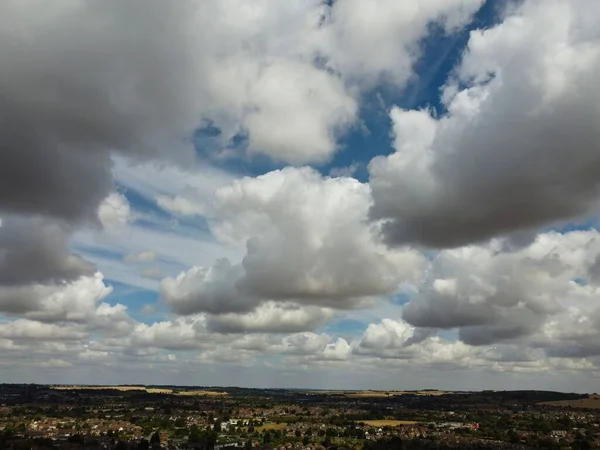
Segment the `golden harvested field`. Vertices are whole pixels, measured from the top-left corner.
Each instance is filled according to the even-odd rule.
[[[173,391],[173,389],[157,388],[150,388],[143,386],[112,386],[108,385],[100,386],[77,386],[73,385],[69,386],[65,385],[51,387],[54,389],[59,390],[107,390],[130,391],[145,391],[151,394],[167,394],[187,396],[211,396],[215,397],[228,395],[228,392],[221,392],[206,390]]]
[[[384,397],[409,394],[423,396],[437,396],[442,395],[450,393],[446,391],[363,391],[359,392],[346,392],[342,394],[349,398],[367,398]]]
[[[152,388],[145,388],[146,392],[150,393],[161,394],[172,394],[173,392],[173,390],[172,389]]]
[[[564,407],[584,408],[589,409],[600,409],[600,396],[596,395],[592,395],[587,398],[572,400],[552,401],[548,402],[544,402],[538,403],[541,405]]]
[[[370,426],[378,427],[389,426],[393,426],[391,427],[402,425],[412,425],[420,423],[416,421],[393,420],[365,420],[364,423]]]
[[[60,390],[108,390],[131,391],[149,391],[145,386],[113,386],[109,385],[99,386],[78,386],[72,385],[74,386],[52,386],[53,389]]]
[[[256,431],[271,430],[281,430],[286,428],[287,424],[283,423],[278,423],[280,424],[274,423],[270,423],[255,428]]]
[[[222,392],[203,390],[192,390],[190,391],[182,391],[176,392],[176,395],[187,396],[215,396],[213,397],[222,396],[226,396],[229,394],[226,392]]]

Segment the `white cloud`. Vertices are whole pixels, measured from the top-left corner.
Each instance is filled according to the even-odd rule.
[[[397,291],[402,283],[416,282],[426,265],[425,257],[410,249],[390,250],[376,240],[377,227],[368,223],[367,212],[370,205],[370,192],[368,186],[350,178],[326,178],[309,168],[287,168],[254,178],[244,178],[216,191],[215,216],[210,226],[218,239],[234,244],[246,244],[246,254],[240,264],[232,264],[229,260],[221,259],[211,268],[194,267],[175,278],[166,278],[161,284],[162,297],[178,313],[212,312],[217,313],[249,311],[265,300],[286,301],[339,308],[350,308],[362,305],[373,296],[392,294]]]
[[[391,114],[394,127],[396,153],[387,157],[377,157],[369,164],[374,201],[372,217],[387,219],[384,234],[388,242],[394,244],[416,242],[431,246],[452,247],[585,214],[596,209],[599,184],[593,168],[599,164],[598,151],[600,113],[597,107],[600,93],[595,80],[600,64],[600,41],[590,11],[597,7],[594,1],[581,0],[572,2],[531,0],[524,2],[498,25],[490,29],[473,31],[462,61],[444,90],[443,99],[448,109],[447,115],[434,120],[428,111],[406,111],[395,108]]]
[[[162,299],[178,314],[190,314],[200,312],[218,313],[223,312],[248,311],[258,304],[258,300],[240,294],[237,290],[235,285],[239,277],[240,267],[231,265],[227,259],[220,259],[210,268],[194,267],[185,272],[180,273],[176,278],[168,277],[162,280],[160,286]]]
[[[0,288],[0,310],[6,313],[22,315],[26,318],[43,321],[63,321],[86,322],[95,312],[97,302],[112,293],[112,287],[104,285],[102,273],[97,273],[92,276],[84,276],[70,283],[62,285],[32,285]]]
[[[280,333],[289,333],[314,330],[333,317],[334,311],[329,308],[322,308],[314,306],[301,307],[293,304],[280,304],[273,302],[268,302],[262,304],[252,311],[245,314],[239,314],[231,313],[210,317],[207,325],[210,330],[225,333],[257,332]]]
[[[471,16],[482,4],[482,0],[453,0],[441,2],[434,0],[414,2],[407,0],[383,0],[377,1],[341,0],[335,2],[327,17],[325,31],[327,52],[331,57],[330,64],[348,78],[372,85],[382,80],[394,83],[399,88],[403,87],[413,75],[412,66],[420,55],[419,43],[429,32],[428,26],[433,22],[439,23],[446,31],[450,32],[470,21]]]
[[[231,241],[246,242],[247,252],[242,263],[245,273],[237,285],[245,292],[271,299],[294,299],[328,301],[333,305],[361,297],[393,293],[400,283],[416,280],[424,266],[424,259],[416,252],[408,250],[389,251],[374,238],[374,229],[366,222],[370,199],[368,186],[350,178],[325,178],[310,168],[288,169],[272,172],[254,179],[246,178],[217,191],[217,209],[219,219],[213,223],[213,231],[218,238]]]
[[[460,340],[473,345],[487,345],[499,342],[521,342],[548,348],[550,352],[560,353],[560,347],[570,342],[588,347],[593,337],[599,337],[593,330],[600,317],[595,301],[600,288],[593,278],[593,268],[600,252],[600,234],[595,230],[562,233],[551,232],[540,234],[534,242],[517,250],[506,250],[502,240],[494,240],[490,244],[443,251],[436,256],[427,277],[419,287],[419,291],[404,308],[403,317],[414,326],[438,328],[458,328]]]
[[[105,198],[99,206],[97,214],[103,229],[109,232],[114,232],[126,226],[131,219],[131,209],[128,201],[121,193],[114,192]]]
[[[18,319],[12,322],[0,324],[0,337],[4,339],[19,340],[43,340],[48,341],[59,340],[80,340],[88,336],[87,334],[77,327],[43,323],[25,319]]]

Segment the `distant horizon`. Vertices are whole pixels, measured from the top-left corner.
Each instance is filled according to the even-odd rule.
[[[236,389],[259,390],[269,390],[319,392],[370,392],[393,393],[400,395],[403,393],[428,392],[466,393],[487,392],[552,392],[568,394],[587,395],[596,395],[596,392],[584,392],[537,389],[488,389],[466,390],[452,390],[432,388],[414,389],[356,389],[316,388],[280,387],[250,387],[238,385],[225,386],[213,385],[147,384],[131,384],[127,383],[117,384],[98,384],[76,383],[16,383],[0,382],[0,385],[15,385],[56,386],[67,387],[72,386],[95,387],[110,387],[173,388],[189,388],[201,390],[221,389],[219,390]]]
[[[600,0],[135,0],[0,0],[0,380],[100,385],[142,380],[145,385],[210,385],[349,390],[437,387],[450,391],[533,389],[561,392],[600,390]]]

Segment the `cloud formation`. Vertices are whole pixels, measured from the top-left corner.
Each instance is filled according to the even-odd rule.
[[[284,2],[276,0],[130,1],[59,0],[50,11],[41,1],[8,0],[0,4],[0,338],[2,379],[23,381],[25,372],[53,381],[138,382],[141,378],[173,383],[308,385],[335,378],[345,388],[399,387],[397,373],[403,373],[402,387],[485,388],[521,387],[589,386],[600,373],[600,237],[597,230],[600,105],[596,77],[600,64],[600,5],[594,0],[529,0],[508,3],[489,27],[478,17],[467,37],[464,29],[483,2],[479,0],[355,0]],[[453,45],[468,40],[451,72],[440,74],[449,51],[431,52],[429,39],[445,33]],[[437,82],[441,101],[416,110],[405,109],[417,96],[403,88]],[[435,59],[422,81],[414,72]],[[381,116],[370,107],[396,104]],[[386,132],[389,125],[392,147],[387,149]]]
[[[368,223],[367,214],[371,202],[369,187],[352,178],[326,178],[309,167],[284,169],[255,178],[244,178],[216,191],[215,216],[212,222],[213,233],[222,241],[246,246],[246,254],[240,264],[232,264],[227,260],[220,260],[211,268],[193,268],[175,278],[166,278],[161,285],[163,298],[179,313],[209,312],[213,313],[249,311],[263,301],[294,301],[305,304],[314,304],[342,309],[355,307],[375,296],[394,294],[401,284],[416,281],[426,264],[425,257],[410,249],[389,250],[376,237],[377,226]]]
[[[374,202],[371,214],[374,218],[385,219],[384,236],[389,244],[418,243],[433,247],[453,247],[596,212],[599,187],[597,174],[600,113],[598,107],[599,93],[595,77],[600,65],[600,49],[597,29],[589,15],[599,7],[592,1],[533,1],[525,1],[494,28],[473,31],[461,62],[444,88],[442,97],[447,113],[437,119],[428,110],[410,111],[394,108],[391,113],[396,152],[388,157],[376,157],[369,165]]]

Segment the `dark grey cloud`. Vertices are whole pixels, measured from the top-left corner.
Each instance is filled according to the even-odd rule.
[[[192,60],[187,36],[191,19],[189,12],[190,2],[135,1],[126,3],[110,0],[101,3],[89,1],[74,2],[58,1],[49,12],[41,3],[6,1],[0,7],[0,209],[18,213],[42,213],[70,219],[91,215],[111,187],[109,151],[117,151],[134,157],[154,154],[164,138],[183,137],[177,133],[190,131],[199,119],[195,114],[195,100],[189,93]]]
[[[509,17],[494,29],[472,32],[468,48],[454,76],[441,95],[449,113],[434,120],[428,111],[392,111],[396,152],[388,157],[375,158],[370,165],[374,202],[371,214],[373,218],[386,220],[382,233],[390,245],[417,243],[433,247],[455,247],[596,212],[600,190],[600,91],[596,80],[600,64],[600,39],[584,13],[594,3],[586,1],[567,3],[526,1],[515,13],[520,18]],[[562,25],[548,22],[548,17],[559,17]]]
[[[0,286],[16,286],[34,283],[42,284],[47,283],[60,283],[64,281],[74,280],[83,275],[92,275],[95,271],[95,267],[78,256],[71,253],[68,247],[69,228],[57,222],[39,218],[27,218],[11,216],[5,216],[0,227]]]

